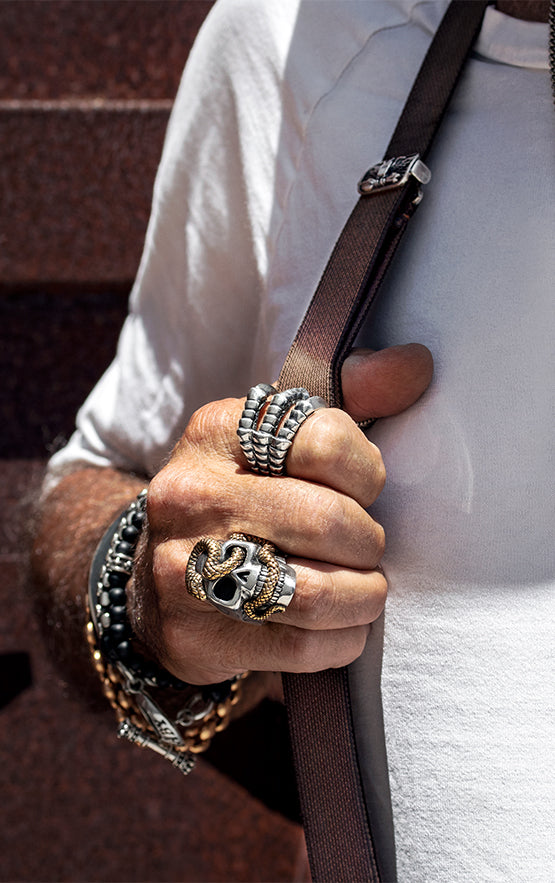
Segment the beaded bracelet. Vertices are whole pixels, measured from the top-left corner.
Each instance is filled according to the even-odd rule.
[[[89,575],[87,638],[96,670],[100,677],[104,693],[115,711],[119,725],[118,736],[141,746],[148,747],[162,755],[185,774],[190,772],[195,762],[195,755],[207,749],[214,734],[227,727],[232,707],[239,701],[241,682],[246,674],[222,683],[198,687],[187,684],[138,652],[133,646],[133,633],[128,619],[126,586],[132,574],[134,555],[146,515],[146,489],[137,498],[108,529],[95,552]],[[153,699],[146,687],[188,692],[177,714],[170,718]]]

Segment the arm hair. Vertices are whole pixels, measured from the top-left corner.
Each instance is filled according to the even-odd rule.
[[[42,501],[35,520],[30,558],[30,588],[33,601],[51,655],[71,693],[76,694],[94,708],[107,707],[96,672],[93,667],[85,635],[88,574],[96,546],[111,523],[130,503],[145,485],[144,479],[111,469],[81,468],[67,474]]]

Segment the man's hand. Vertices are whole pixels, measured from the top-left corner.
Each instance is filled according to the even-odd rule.
[[[386,581],[378,566],[384,551],[384,531],[366,511],[383,489],[386,474],[379,450],[369,441],[353,421],[396,414],[410,406],[426,390],[432,375],[431,355],[423,346],[411,345],[377,352],[355,351],[345,362],[342,377],[345,410],[319,410],[299,429],[287,458],[287,476],[271,477],[250,473],[235,433],[244,400],[227,400],[210,404],[195,413],[169,462],[151,482],[148,495],[148,525],[131,589],[133,626],[147,649],[174,674],[188,682],[201,684],[224,680],[245,670],[307,672],[348,664],[362,653],[370,623],[379,616],[385,603]],[[287,610],[261,626],[235,621],[188,594],[185,585],[185,567],[196,540],[205,535],[223,539],[236,530],[268,539],[286,554],[297,575],[297,590]]]

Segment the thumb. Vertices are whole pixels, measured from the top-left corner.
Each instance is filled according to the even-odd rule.
[[[430,384],[433,372],[433,361],[430,351],[422,344],[409,344],[390,347],[379,351],[364,349],[354,349],[343,363],[341,375],[344,408],[354,420],[360,421],[397,414],[414,404]]]

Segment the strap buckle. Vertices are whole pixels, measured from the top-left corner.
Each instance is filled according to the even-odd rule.
[[[420,158],[419,153],[408,156],[402,156],[385,159],[371,167],[363,176],[358,183],[358,192],[364,196],[371,195],[377,192],[398,188],[404,186],[412,176],[420,184],[427,184],[431,178],[431,171]],[[416,200],[420,201],[422,197],[422,190],[419,186]]]

